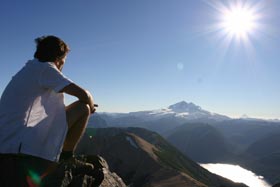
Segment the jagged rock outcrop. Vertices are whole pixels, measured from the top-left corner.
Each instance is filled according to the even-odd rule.
[[[43,179],[42,183],[44,187],[94,187],[98,186],[103,187],[125,187],[125,184],[119,176],[115,173],[110,172],[109,167],[106,161],[102,157],[90,155],[88,156],[78,156],[79,161],[86,163],[90,163],[94,165],[94,169],[90,170],[87,168],[83,168],[75,165],[75,163],[68,162],[64,162],[60,163],[54,172]]]

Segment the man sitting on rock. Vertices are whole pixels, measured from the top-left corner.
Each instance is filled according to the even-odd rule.
[[[92,95],[87,91],[74,83],[62,74],[62,71],[69,49],[66,43],[59,38],[54,36],[44,36],[36,39],[37,47],[33,60],[29,60],[21,70],[14,76],[5,89],[2,95],[0,102],[0,167],[1,165],[0,182],[1,186],[30,186],[28,176],[23,176],[21,171],[27,175],[31,175],[32,172],[41,178],[49,172],[52,165],[60,160],[70,160],[77,163],[80,162],[73,157],[73,153],[79,141],[85,130],[90,114],[95,113],[95,107]],[[78,97],[77,101],[65,107],[63,93]],[[8,177],[14,177],[14,181],[4,182]],[[84,167],[93,168],[92,164],[84,164]],[[32,162],[36,162],[36,166],[32,165]]]

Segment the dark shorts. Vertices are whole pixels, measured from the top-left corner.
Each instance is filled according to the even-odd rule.
[[[52,171],[56,167],[56,163],[40,158],[28,155],[20,154],[0,154],[0,187],[36,187],[43,186],[41,183],[42,179]]]

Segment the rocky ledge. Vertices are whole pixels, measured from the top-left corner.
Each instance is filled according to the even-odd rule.
[[[76,157],[79,163],[75,162],[61,162],[52,174],[47,176],[43,179],[42,183],[44,187],[93,187],[97,186],[104,187],[124,187],[126,186],[122,179],[115,173],[111,172],[106,161],[102,157],[90,155],[91,156],[82,156]],[[85,166],[89,163],[93,165],[92,170]],[[84,163],[85,167],[82,167]]]

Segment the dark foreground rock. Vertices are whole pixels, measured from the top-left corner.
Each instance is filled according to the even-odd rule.
[[[64,161],[60,162],[59,164],[52,162],[36,157],[27,155],[13,154],[0,154],[0,186],[3,187],[94,187],[98,186],[103,187],[124,187],[126,186],[121,178],[117,174],[110,172],[107,162],[101,157],[92,155],[88,156],[80,156]]]
[[[280,183],[278,183],[272,186],[273,187],[280,187]]]
[[[126,185],[118,175],[114,173],[110,172],[107,162],[101,157],[97,156],[81,156],[77,158],[81,162],[86,163],[90,163],[95,167],[90,170],[84,166],[84,168],[79,166],[74,162],[64,162],[60,163],[55,171],[51,174],[45,177],[42,181],[43,187],[94,187],[98,186],[103,187],[125,187]]]

